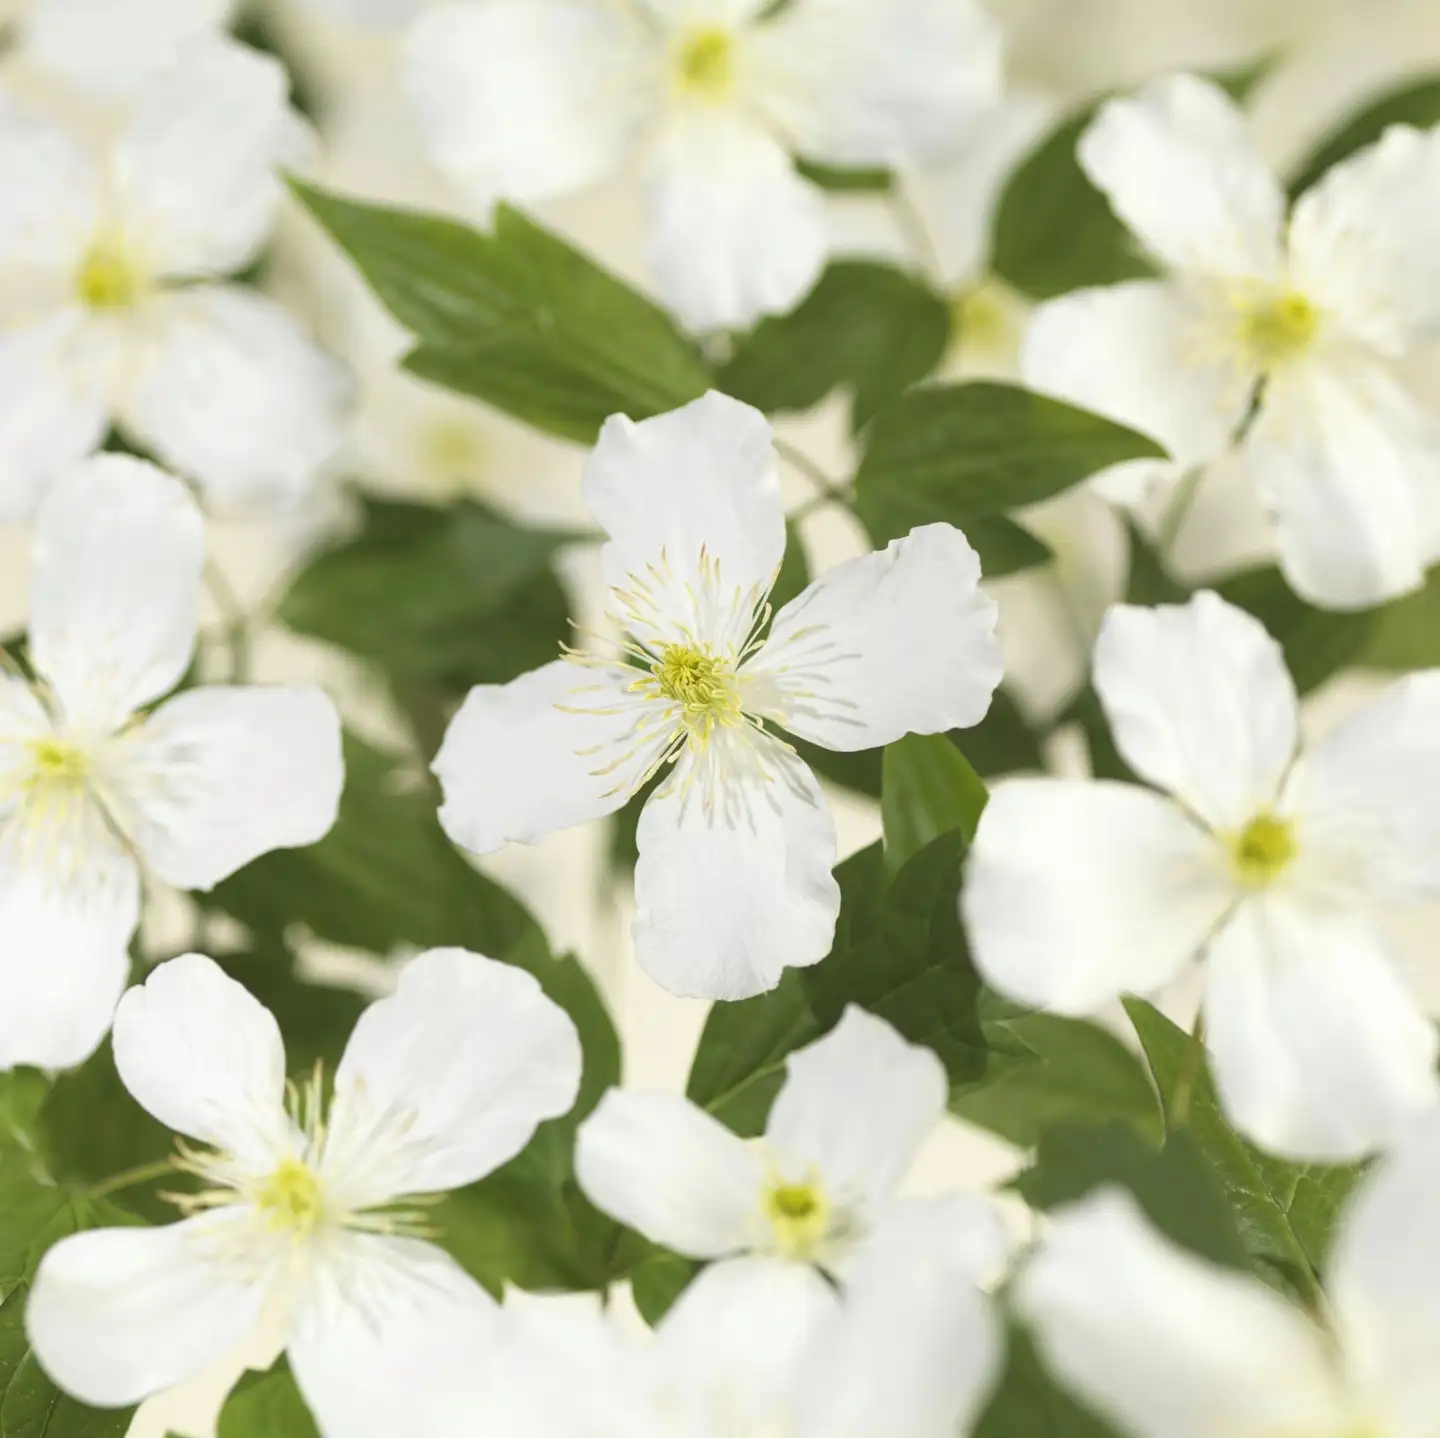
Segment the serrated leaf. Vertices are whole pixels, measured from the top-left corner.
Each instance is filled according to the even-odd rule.
[[[226,1400],[218,1419],[217,1438],[320,1438],[319,1431],[304,1401],[286,1359],[282,1356],[270,1370],[245,1374]]]
[[[1050,497],[1115,464],[1136,459],[1163,457],[1163,451],[1151,440],[1102,417],[1011,385],[978,382],[954,386],[934,386],[912,391],[882,413],[866,432],[863,456],[856,482],[856,513],[879,545],[908,533],[914,526],[943,521],[969,532],[970,520],[1000,518],[1006,511]]]
[[[704,394],[711,380],[698,351],[665,312],[549,232],[509,206],[497,206],[492,233],[482,233],[447,219],[352,202],[297,183],[295,192],[359,268],[380,299],[419,342],[405,364],[418,375],[493,404],[532,425],[581,443],[593,443],[605,418],[617,412],[639,419],[668,411]]]
[[[1316,183],[1335,165],[1380,139],[1386,129],[1394,124],[1408,124],[1420,129],[1428,129],[1440,123],[1440,76],[1432,75],[1408,80],[1364,104],[1349,114],[1327,135],[1318,142],[1302,162],[1288,185],[1292,198],[1297,198]]]
[[[834,260],[806,299],[789,315],[764,320],[742,340],[717,377],[718,388],[769,413],[810,409],[835,389],[846,386],[852,394],[852,424],[858,429],[886,404],[933,372],[943,357],[950,341],[951,319],[947,302],[916,278],[883,264],[858,260]]]
[[[1258,1273],[1274,1286],[1313,1304],[1339,1210],[1359,1177],[1359,1169],[1293,1163],[1264,1154],[1233,1131],[1223,1117],[1206,1064],[1194,1065],[1191,1038],[1143,999],[1126,998],[1125,1007],[1137,1031],[1169,1114],[1183,1073],[1195,1074],[1184,1125],[1219,1181],[1234,1214],[1242,1240]]]
[[[993,1398],[975,1429],[973,1438],[1119,1438],[1118,1434],[1059,1386],[1048,1374],[1027,1332],[1013,1323],[1009,1332],[1006,1365]]]
[[[970,844],[988,798],[988,790],[960,750],[947,735],[909,735],[884,749],[881,803],[886,864],[893,873],[903,868],[914,856],[942,835],[958,830]]]

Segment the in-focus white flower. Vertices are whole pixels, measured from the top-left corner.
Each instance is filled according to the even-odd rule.
[[[111,423],[173,470],[197,481],[214,502],[231,505],[296,498],[340,444],[347,382],[339,366],[311,343],[283,308],[250,288],[218,282],[256,260],[268,235],[282,189],[275,168],[286,160],[300,131],[286,101],[287,79],[279,64],[241,46],[217,42],[189,48],[184,63],[153,84],[128,127],[100,160],[52,124],[0,106],[0,514],[23,515],[52,478],[100,445]]]
[[[1287,215],[1283,188],[1255,150],[1242,113],[1217,86],[1183,75],[1152,83],[1135,98],[1109,102],[1080,141],[1079,156],[1088,174],[1166,273],[1164,278],[1074,293],[1040,308],[1026,341],[1023,372],[1033,385],[1121,420],[1160,439],[1175,459],[1171,475],[1216,459],[1239,439],[1275,520],[1281,565],[1297,593],[1322,606],[1358,609],[1417,588],[1440,551],[1440,424],[1406,386],[1404,362],[1440,336],[1440,132],[1395,126],[1377,143],[1333,168]],[[1149,463],[1106,472],[1111,495],[1133,500],[1156,473]]]
[[[836,566],[771,619],[766,600],[784,554],[785,528],[771,428],[759,411],[714,393],[680,410],[637,424],[617,415],[607,422],[583,478],[587,505],[610,538],[601,555],[613,616],[630,637],[618,659],[576,653],[503,686],[475,687],[455,718],[434,764],[445,794],[440,819],[454,841],[479,854],[613,813],[661,770],[674,766],[644,807],[637,834],[635,953],[644,968],[673,993],[737,999],[773,988],[786,967],[814,964],[830,950],[838,908],[833,821],[812,772],[767,723],[830,749],[849,751],[885,746],[909,732],[935,733],[980,722],[1001,675],[993,603],[978,589],[979,561],[961,532],[945,524],[924,526],[880,552]]]
[[[1202,954],[1206,959],[1205,1034],[1221,1099],[1234,1125],[1264,1147],[1304,1159],[1352,1159],[1386,1143],[1436,1097],[1437,1036],[1398,971],[1374,923],[1376,909],[1440,895],[1440,817],[1432,798],[1440,778],[1440,669],[1412,675],[1304,752],[1298,751],[1297,698],[1279,648],[1256,620],[1205,591],[1182,607],[1112,609],[1096,647],[1094,681],[1122,757],[1154,790],[1116,782],[1018,780],[996,787],[978,828],[962,901],[976,962],[996,988],[1027,1004],[1072,1015],[1094,1012],[1121,994],[1156,991]]]
[[[953,1230],[974,1247],[974,1270],[1000,1262],[1005,1250],[1003,1231],[989,1205],[961,1196],[933,1201],[900,1200],[895,1194],[922,1145],[945,1116],[948,1088],[944,1067],[930,1050],[907,1043],[888,1024],[852,1005],[831,1034],[788,1057],[786,1080],[774,1103],[763,1139],[752,1145],[688,1100],[670,1094],[611,1091],[579,1131],[576,1161],[578,1181],[594,1205],[663,1246],[691,1258],[714,1261],[733,1271],[727,1281],[740,1303],[745,1286],[787,1285],[799,1302],[807,1287],[814,1312],[824,1312],[832,1293],[829,1278],[846,1279],[871,1247],[904,1235]],[[776,1278],[775,1268],[801,1272]]]
[[[271,849],[314,843],[334,824],[343,781],[339,719],[331,702],[318,688],[207,687],[187,690],[151,712],[146,708],[174,688],[191,664],[198,624],[205,537],[200,512],[179,481],[128,457],[105,455],[86,462],[53,486],[37,516],[30,600],[29,659],[40,680],[33,685],[14,672],[0,675],[0,1070],[24,1063],[59,1069],[82,1061],[102,1039],[128,975],[127,946],[138,922],[141,870],[181,889],[206,889]]]
[[[33,0],[21,27],[22,49],[44,66],[84,90],[107,97],[132,98],[179,62],[189,47],[198,40],[219,35],[235,11],[235,0]]]
[[[1440,1408],[1440,1231],[1434,1198],[1440,1186],[1440,1123],[1431,1117],[1376,1167],[1358,1191],[1341,1222],[1325,1272],[1325,1326],[1255,1279],[1220,1269],[1178,1249],[1155,1233],[1127,1193],[1106,1191],[1055,1215],[1040,1251],[1016,1286],[1017,1307],[1033,1326],[1047,1360],[1060,1378],[1133,1438],[1213,1438],[1217,1435],[1302,1435],[1306,1438],[1431,1438]]]
[[[523,1149],[540,1122],[566,1113],[577,1096],[582,1056],[574,1025],[528,973],[462,950],[433,950],[406,966],[396,992],[361,1015],[338,1067],[328,1114],[319,1073],[304,1089],[287,1088],[282,1037],[272,1014],[209,959],[195,954],[165,963],[119,1004],[113,1038],[117,1069],[131,1094],[160,1122],[204,1146],[180,1143],[177,1167],[200,1178],[206,1187],[174,1200],[187,1216],[169,1227],[96,1230],[65,1239],[48,1251],[39,1268],[25,1317],[40,1364],[62,1388],[94,1406],[125,1406],[183,1380],[223,1357],[247,1336],[263,1310],[288,1314],[288,1352],[298,1383],[326,1435],[430,1434],[425,1395],[402,1379],[417,1350],[442,1342],[483,1348],[495,1311],[485,1293],[426,1235],[425,1200],[484,1177]]]
[[[487,0],[444,6],[419,19],[408,43],[406,82],[436,162],[477,200],[537,200],[583,188],[618,171],[630,154],[643,149],[649,255],[661,293],[687,324],[698,330],[744,327],[764,313],[786,311],[810,288],[825,264],[824,193],[797,173],[794,156],[841,166],[890,165],[941,154],[963,140],[969,119],[999,96],[1000,44],[994,25],[968,0],[797,0],[781,8],[756,0],[650,0],[623,6],[591,0]]]

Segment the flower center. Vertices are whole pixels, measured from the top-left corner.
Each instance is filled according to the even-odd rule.
[[[295,1237],[305,1237],[312,1233],[326,1215],[320,1181],[308,1165],[296,1158],[286,1158],[258,1187],[254,1196],[254,1205],[265,1217],[271,1231],[292,1233]]]
[[[1241,883],[1250,888],[1263,888],[1273,883],[1296,857],[1297,849],[1293,826],[1288,822],[1266,812],[1254,817],[1238,834],[1231,837],[1228,844],[1233,870]]]
[[[31,742],[28,747],[30,762],[27,784],[32,791],[37,789],[77,791],[84,788],[90,772],[90,761],[84,750],[70,742],[53,736],[48,736]]]
[[[650,677],[640,681],[636,688],[681,707],[680,718],[696,745],[704,747],[716,726],[732,727],[745,721],[733,665],[704,648],[681,644],[665,645],[652,665]]]
[[[1319,330],[1321,315],[1317,307],[1303,294],[1292,291],[1276,295],[1268,295],[1242,307],[1238,334],[1241,343],[1258,368],[1268,373],[1297,358],[1311,346]]]
[[[727,30],[713,25],[693,30],[682,39],[677,50],[675,64],[675,81],[677,89],[682,93],[713,102],[724,98],[733,87],[735,75],[735,49],[733,35]]]
[[[134,255],[118,237],[102,236],[95,241],[82,262],[75,282],[80,301],[91,310],[113,311],[128,308],[139,300],[148,286],[148,277]]]
[[[771,1227],[775,1248],[780,1255],[791,1259],[810,1260],[829,1232],[832,1213],[831,1204],[818,1184],[778,1182],[766,1189],[763,1200],[763,1209]]]

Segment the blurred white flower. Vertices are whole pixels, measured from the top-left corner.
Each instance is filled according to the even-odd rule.
[[[201,515],[180,482],[132,458],[108,455],[87,462],[53,486],[37,517],[30,602],[29,659],[40,680],[33,686],[14,672],[0,677],[0,1070],[26,1063],[55,1069],[81,1062],[102,1039],[129,972],[127,945],[138,921],[141,868],[181,889],[207,889],[264,852],[318,841],[334,823],[343,780],[339,719],[329,699],[316,688],[199,688],[184,692],[148,714],[144,709],[176,686],[191,663],[197,629],[205,542]]]
[[[952,1224],[975,1245],[977,1273],[986,1257],[992,1266],[1004,1256],[1004,1234],[990,1206],[962,1198],[927,1204],[895,1197],[921,1146],[945,1116],[948,1091],[946,1072],[933,1051],[907,1042],[887,1023],[852,1005],[832,1033],[788,1057],[786,1080],[774,1103],[763,1140],[752,1146],[690,1101],[671,1094],[611,1091],[579,1131],[576,1177],[593,1204],[658,1244],[680,1254],[735,1268],[729,1282],[739,1301],[745,1283],[771,1284],[767,1266],[805,1269],[818,1312],[828,1299],[827,1275],[844,1278],[872,1244],[931,1225]]]
[[[1440,670],[1411,675],[1306,752],[1298,754],[1297,699],[1278,647],[1256,620],[1206,591],[1182,607],[1112,609],[1097,645],[1093,679],[1122,757],[1154,789],[1109,782],[1021,779],[996,786],[972,850],[963,903],[977,964],[997,988],[1022,1002],[1065,1014],[1090,1014],[1122,994],[1157,991],[1203,953],[1207,961],[1203,1024],[1221,1100],[1236,1127],[1267,1149],[1306,1159],[1356,1158],[1391,1140],[1413,1116],[1435,1101],[1437,1038],[1374,928],[1372,909],[1440,895],[1440,821],[1432,797],[1440,776]]]
[[[941,154],[963,140],[969,121],[999,96],[999,32],[969,0],[797,0],[779,9],[756,0],[649,0],[630,8],[582,0],[483,0],[445,6],[419,19],[407,45],[407,83],[435,161],[477,201],[542,199],[576,190],[614,174],[631,154],[644,148],[650,261],[663,298],[695,330],[746,327],[762,314],[788,310],[810,288],[824,265],[827,250],[823,192],[796,172],[794,157],[840,166],[891,165]]]
[[[399,26],[411,19],[434,0],[295,0],[296,4],[343,21],[366,26],[385,27]]]
[[[339,366],[315,347],[282,308],[248,288],[216,281],[251,264],[262,252],[282,190],[275,168],[293,156],[301,130],[288,105],[285,73],[275,61],[239,46],[220,42],[189,49],[184,63],[155,84],[102,163],[50,123],[0,109],[0,513],[23,514],[55,475],[100,445],[111,422],[177,472],[196,480],[219,505],[298,498],[339,445],[348,384]]]
[[[1024,374],[1033,385],[1133,425],[1165,443],[1176,464],[1127,466],[1103,477],[1113,497],[1134,501],[1160,470],[1172,475],[1215,459],[1240,438],[1276,523],[1281,564],[1295,591],[1318,605],[1363,608],[1421,586],[1427,565],[1440,554],[1440,423],[1406,387],[1402,363],[1440,333],[1440,132],[1393,126],[1381,141],[1339,165],[1298,201],[1287,223],[1285,193],[1252,144],[1243,115],[1219,88],[1189,76],[1176,76],[1106,105],[1081,141],[1079,155],[1087,173],[1164,270],[1166,278],[1081,291],[1040,308],[1025,343]]]
[[[34,0],[21,26],[22,48],[41,64],[84,90],[108,97],[132,98],[174,66],[195,41],[221,33],[235,10],[235,0]]]
[[[834,823],[812,771],[766,723],[828,748],[847,751],[881,747],[910,732],[935,733],[980,722],[1001,675],[994,605],[978,588],[979,560],[961,533],[947,524],[924,526],[879,552],[836,566],[773,617],[766,601],[783,557],[786,534],[771,428],[760,412],[714,392],[678,411],[636,424],[618,415],[607,422],[583,478],[587,504],[610,539],[601,556],[612,616],[629,637],[618,657],[576,653],[503,686],[476,686],[452,723],[434,765],[445,795],[440,820],[454,841],[479,854],[616,812],[665,766],[674,767],[646,804],[639,823],[634,938],[638,961],[664,987],[687,996],[740,999],[775,987],[786,967],[817,963],[830,950],[839,903]]]
[[[1134,1438],[1212,1438],[1218,1434],[1299,1434],[1325,1438],[1427,1438],[1440,1410],[1440,1229],[1434,1198],[1440,1187],[1440,1122],[1431,1117],[1375,1168],[1350,1202],[1326,1266],[1325,1326],[1256,1280],[1204,1262],[1157,1236],[1128,1194],[1104,1192],[1053,1216],[1039,1253],[1017,1283],[1016,1301],[1060,1378]]]
[[[406,1370],[434,1345],[452,1344],[482,1353],[498,1318],[493,1303],[444,1251],[426,1241],[424,1197],[471,1184],[519,1153],[541,1122],[567,1112],[578,1093],[582,1054],[574,1025],[527,972],[452,948],[424,953],[403,970],[396,994],[372,1005],[358,1021],[336,1072],[328,1115],[320,1075],[287,1097],[284,1046],[274,1016],[210,960],[194,954],[163,964],[122,1000],[115,1019],[114,1060],[129,1093],[160,1122],[206,1147],[180,1143],[176,1167],[203,1180],[202,1189],[173,1199],[187,1217],[168,1227],[101,1229],[66,1238],[49,1250],[38,1270],[26,1313],[28,1336],[43,1367],[62,1388],[94,1406],[126,1406],[203,1370],[244,1340],[269,1304],[284,1306],[290,1364],[323,1433],[351,1438],[437,1431],[427,1419],[427,1394],[406,1382]]]

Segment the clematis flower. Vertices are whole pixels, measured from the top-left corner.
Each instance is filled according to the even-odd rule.
[[[218,282],[256,260],[270,230],[281,187],[275,173],[299,133],[286,101],[287,79],[278,63],[238,45],[216,43],[189,48],[184,63],[153,84],[128,127],[101,161],[52,124],[0,105],[0,514],[24,515],[55,475],[100,446],[111,424],[224,506],[298,498],[340,443],[347,382],[339,366],[314,346],[281,307],[247,287]]]
[[[1066,1014],[1093,1013],[1122,994],[1157,991],[1202,954],[1206,961],[1203,1025],[1221,1100],[1236,1127],[1270,1151],[1317,1160],[1354,1159],[1388,1142],[1436,1098],[1437,1035],[1402,979],[1374,922],[1379,909],[1440,894],[1440,826],[1431,797],[1440,778],[1440,670],[1413,674],[1306,751],[1299,750],[1296,694],[1278,647],[1255,619],[1204,591],[1183,607],[1113,608],[1096,645],[1094,681],[1122,758],[1155,789],[1122,783],[1036,779],[997,785],[977,830],[962,901],[976,963],[994,986],[1023,1003]]]
[[[999,96],[1000,46],[996,28],[969,0],[797,0],[781,9],[758,0],[650,0],[622,7],[593,0],[488,0],[440,7],[418,20],[407,46],[406,84],[436,163],[477,200],[538,200],[574,191],[614,174],[631,155],[641,151],[646,190],[648,251],[661,294],[689,326],[700,331],[747,326],[762,314],[789,310],[817,280],[826,258],[823,192],[798,174],[793,157],[842,166],[889,165],[941,155],[963,139],[968,121]]]
[[[1135,98],[1109,102],[1082,138],[1078,155],[1088,175],[1164,271],[1164,278],[1072,293],[1040,308],[1026,341],[1023,367],[1028,383],[1152,433],[1175,456],[1170,475],[1208,463],[1239,442],[1275,522],[1281,566],[1298,594],[1326,608],[1362,608],[1417,588],[1440,549],[1440,426],[1406,385],[1404,363],[1440,337],[1440,132],[1393,126],[1379,142],[1336,166],[1287,213],[1283,188],[1254,149],[1242,113],[1217,86],[1183,75],[1154,82]],[[1102,475],[1115,498],[1133,499],[1156,478],[1154,465]]]
[[[838,909],[833,822],[812,772],[767,723],[828,748],[848,751],[883,746],[910,732],[935,733],[980,722],[1001,675],[993,602],[978,589],[979,561],[962,534],[947,524],[925,526],[877,553],[834,567],[771,620],[766,600],[784,552],[785,527],[770,426],[758,411],[714,393],[677,411],[637,424],[618,416],[608,420],[584,475],[585,500],[610,539],[601,556],[613,617],[631,636],[619,658],[577,653],[505,685],[475,687],[451,725],[434,765],[445,795],[440,819],[454,841],[479,854],[615,812],[667,766],[639,821],[634,940],[641,966],[674,993],[737,999],[775,987],[785,967],[817,963],[830,950]]]
[[[29,659],[40,679],[33,685],[14,672],[0,675],[0,1070],[24,1063],[57,1069],[83,1061],[103,1037],[130,970],[126,948],[138,922],[141,869],[180,889],[206,889],[268,850],[314,843],[334,824],[343,780],[339,719],[329,699],[318,689],[208,687],[188,690],[148,713],[146,707],[175,687],[191,663],[197,629],[204,550],[204,523],[181,483],[140,461],[107,454],[87,462],[53,486],[36,519],[30,601]]]
[[[475,1182],[521,1151],[540,1122],[568,1111],[578,1092],[582,1055],[574,1025],[528,973],[453,948],[423,953],[402,971],[397,992],[362,1014],[335,1073],[333,1098],[325,1114],[321,1076],[287,1096],[284,1047],[274,1016],[207,957],[190,955],[165,963],[125,996],[115,1017],[115,1065],[132,1096],[158,1120],[204,1148],[181,1141],[175,1165],[207,1186],[173,1200],[187,1216],[168,1227],[95,1230],[63,1239],[44,1256],[25,1312],[30,1341],[42,1366],[63,1389],[93,1406],[124,1407],[194,1375],[241,1343],[264,1312],[288,1320],[288,1357],[307,1402],[327,1435],[430,1433],[424,1394],[395,1379],[420,1345],[469,1339],[481,1347],[495,1324],[495,1305],[444,1251],[425,1239],[427,1197]]]
[[[1433,1433],[1440,1392],[1440,1231],[1434,1197],[1440,1180],[1440,1125],[1431,1117],[1368,1174],[1343,1216],[1325,1272],[1325,1326],[1255,1279],[1224,1270],[1178,1249],[1154,1232],[1131,1198],[1120,1191],[1103,1192],[1054,1216],[1038,1255],[1016,1283],[1016,1301],[1059,1377],[1133,1438],[1210,1438],[1217,1434],[1293,1434],[1316,1438],[1424,1438]]]
[[[195,41],[216,36],[225,28],[235,8],[234,0],[33,0],[21,26],[22,49],[44,66],[80,88],[105,97],[132,98],[176,64]]]
[[[593,1204],[660,1245],[692,1258],[717,1261],[740,1303],[744,1288],[786,1287],[799,1305],[807,1288],[815,1313],[829,1302],[830,1277],[846,1278],[871,1249],[906,1233],[951,1228],[974,1248],[976,1268],[1004,1257],[1004,1236],[990,1207],[962,1196],[931,1202],[899,1200],[895,1193],[924,1142],[945,1115],[949,1087],[944,1069],[932,1051],[906,1042],[888,1024],[852,1005],[832,1033],[788,1057],[786,1081],[775,1100],[763,1140],[752,1146],[690,1101],[669,1094],[611,1091],[579,1131],[576,1177]]]

